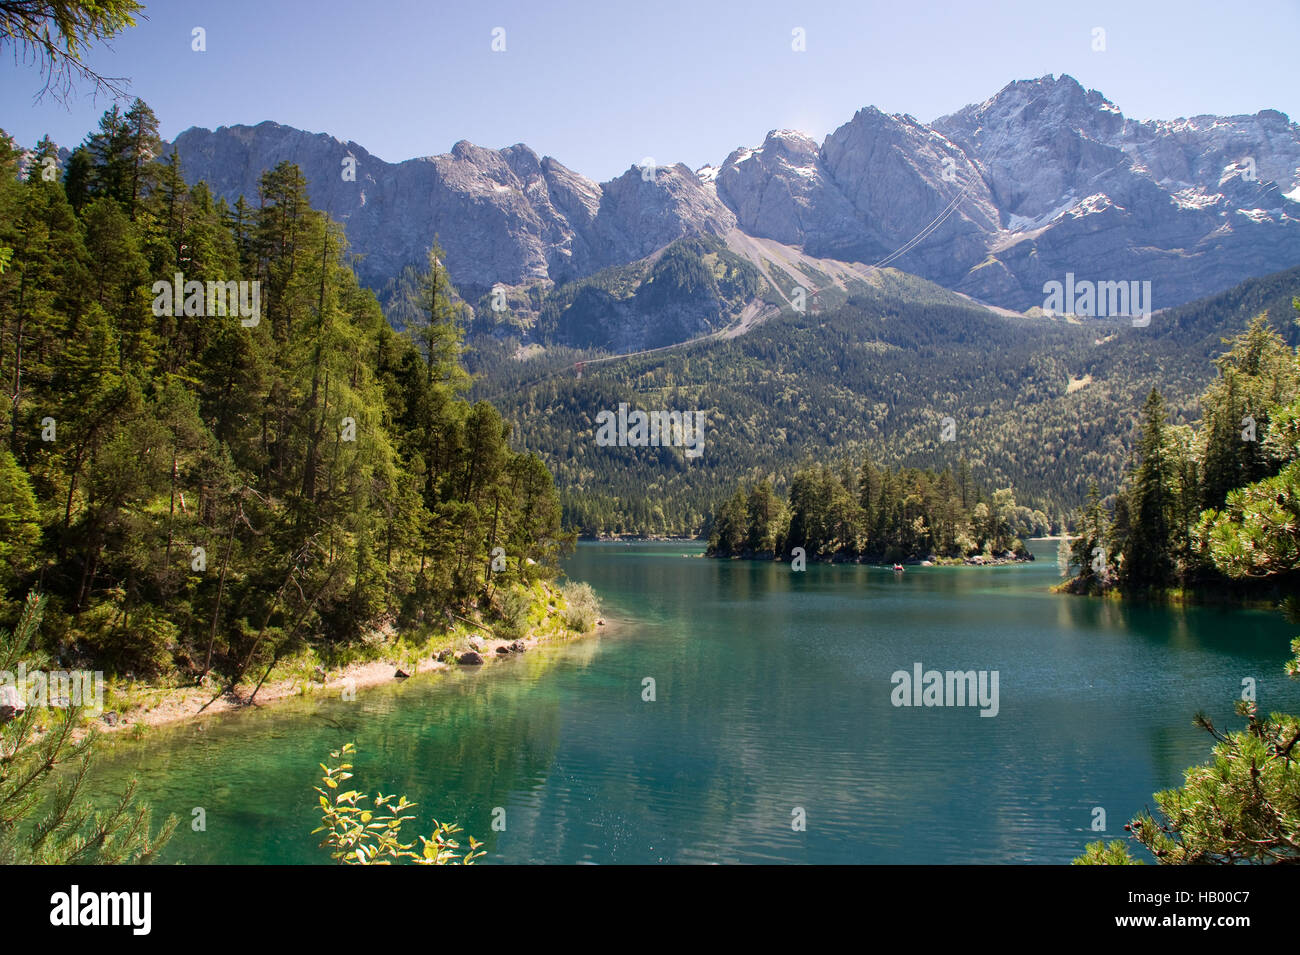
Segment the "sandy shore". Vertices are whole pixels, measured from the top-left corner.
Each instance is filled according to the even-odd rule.
[[[137,690],[135,694],[143,702],[117,713],[115,722],[108,724],[101,715],[90,723],[102,733],[111,734],[141,726],[150,727],[172,724],[208,715],[274,704],[289,698],[359,691],[406,678],[398,675],[399,669],[408,676],[451,669],[453,664],[439,661],[431,655],[420,659],[414,666],[385,659],[356,663],[326,671],[323,680],[304,681],[301,677],[269,679],[254,691],[255,684],[248,684],[213,698],[214,689],[196,686]],[[486,637],[477,638],[476,645],[461,646],[457,653],[476,648],[484,664],[454,664],[463,667],[487,666],[543,645],[554,645],[610,632],[617,627],[602,618],[596,627],[585,633],[566,631],[567,635],[529,635],[517,641]],[[498,647],[510,648],[513,643],[522,643],[525,650],[498,653]]]

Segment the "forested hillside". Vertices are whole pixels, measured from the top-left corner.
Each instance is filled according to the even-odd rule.
[[[1189,423],[1201,417],[1196,397],[1213,375],[1221,338],[1244,328],[1252,316],[1267,310],[1288,342],[1296,340],[1288,303],[1300,283],[1300,269],[1250,281],[1222,295],[1155,314],[1146,328],[1102,319],[1066,320],[1005,316],[971,305],[954,305],[915,295],[905,286],[858,290],[842,307],[782,315],[734,339],[714,340],[658,353],[584,365],[580,379],[571,365],[586,354],[560,348],[520,361],[515,339],[476,338],[469,366],[482,376],[474,392],[490,398],[521,424],[516,446],[540,453],[555,473],[568,522],[583,533],[707,534],[709,516],[739,485],[768,480],[782,494],[797,469],[813,460],[855,468],[867,456],[886,468],[956,469],[965,458],[977,483],[990,488],[1013,487],[1021,503],[1055,518],[1082,505],[1090,482],[1116,486],[1138,438],[1138,411],[1153,385],[1161,389],[1172,423]],[[696,461],[672,447],[599,447],[593,439],[597,414],[622,402],[633,408],[699,410],[707,414],[705,451]]]
[[[1215,362],[1218,374],[1199,398],[1204,416],[1195,428],[1169,422],[1166,399],[1153,387],[1142,408],[1140,438],[1131,464],[1106,498],[1095,484],[1078,523],[1080,534],[1072,543],[1071,559],[1078,572],[1065,588],[1079,593],[1118,589],[1127,593],[1206,588],[1243,594],[1294,595],[1300,566],[1296,529],[1300,522],[1300,358],[1261,313]]]
[[[48,595],[43,638],[50,655],[137,675],[222,673],[234,682],[310,644],[328,655],[389,624],[412,626],[470,608],[490,618],[518,585],[553,578],[563,538],[552,479],[540,457],[510,450],[510,427],[490,404],[465,402],[460,308],[438,258],[414,282],[413,324],[404,334],[392,330],[372,293],[359,287],[340,225],[312,208],[301,172],[286,161],[261,175],[259,194],[227,207],[201,183],[188,188],[175,155],[162,158],[155,115],[138,99],[125,114],[114,107],[61,169],[54,144],[44,140],[21,175],[22,154],[0,136],[0,348],[0,581],[9,619],[30,590]]]

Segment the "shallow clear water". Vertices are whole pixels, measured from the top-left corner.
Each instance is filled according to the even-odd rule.
[[[1209,751],[1209,737],[1190,722],[1202,708],[1220,725],[1241,725],[1231,708],[1245,677],[1255,678],[1262,710],[1300,710],[1300,687],[1281,672],[1293,630],[1277,613],[1199,608],[1169,609],[1053,595],[1055,545],[1036,543],[1037,564],[983,569],[910,567],[902,576],[878,567],[814,565],[796,574],[785,564],[699,560],[696,544],[582,544],[566,566],[571,576],[595,585],[612,625],[596,637],[448,676],[428,675],[358,693],[356,701],[301,701],[152,732],[141,742],[123,741],[99,764],[99,782],[117,786],[131,774],[158,811],[182,817],[165,859],[190,863],[303,863],[329,861],[314,836],[318,763],[345,740],[357,743],[355,788],[405,793],[419,803],[419,819],[455,820],[488,845],[487,862],[615,863],[696,862],[946,863],[1067,862],[1093,839],[1094,806],[1107,811],[1107,838]],[[895,707],[891,675],[918,662],[928,670],[997,670],[999,713],[988,719],[975,707]],[[189,826],[194,806],[206,809],[206,832]],[[644,678],[655,679],[655,701],[642,701]],[[505,831],[491,828],[496,807],[504,809]],[[806,816],[806,831],[791,827],[797,808]]]

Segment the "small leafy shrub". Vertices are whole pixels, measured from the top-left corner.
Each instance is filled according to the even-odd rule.
[[[426,865],[471,864],[486,853],[479,848],[482,844],[471,836],[468,852],[459,855],[460,845],[454,837],[462,831],[458,825],[433,821],[434,829],[429,837],[418,836],[422,848],[416,851],[414,842],[401,842],[401,831],[404,824],[416,817],[405,813],[416,806],[404,796],[376,794],[373,810],[362,805],[371,798],[355,790],[341,790],[339,785],[352,777],[350,762],[339,762],[354,755],[356,751],[354,743],[347,743],[339,750],[331,751],[330,756],[338,765],[322,765],[324,788],[316,787],[322,812],[322,823],[313,833],[326,833],[320,846],[330,848],[332,858],[344,864],[390,864],[407,862]]]
[[[531,597],[529,591],[518,588],[512,588],[503,595],[501,602],[501,621],[499,629],[504,637],[517,638],[524,636],[530,625]]]
[[[567,605],[564,614],[564,619],[567,626],[576,631],[585,632],[593,628],[599,613],[599,605],[597,597],[589,584],[581,582],[567,584],[562,591]]]

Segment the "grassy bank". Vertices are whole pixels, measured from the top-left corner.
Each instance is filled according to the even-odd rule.
[[[248,677],[232,686],[209,678],[199,685],[181,683],[177,678],[149,681],[115,678],[105,681],[102,713],[82,712],[78,736],[96,728],[104,733],[143,735],[149,728],[221,712],[271,704],[289,698],[353,694],[362,689],[425,672],[447,670],[453,667],[487,665],[547,643],[561,642],[592,634],[605,625],[593,592],[587,585],[571,583],[563,588],[542,580],[527,587],[519,585],[504,602],[511,612],[509,618],[489,620],[475,609],[467,617],[448,613],[445,624],[399,633],[389,628],[374,631],[359,644],[326,657],[311,647],[281,660],[265,672]],[[477,654],[482,663],[471,663],[470,653]]]

